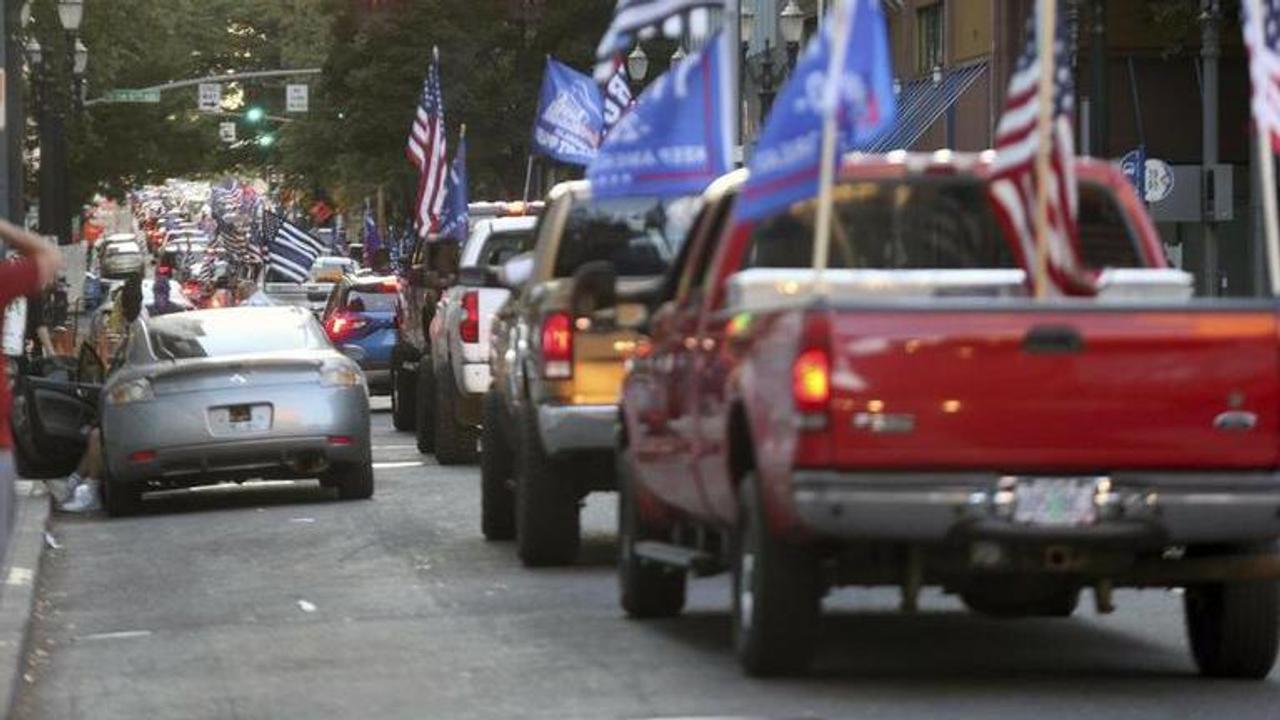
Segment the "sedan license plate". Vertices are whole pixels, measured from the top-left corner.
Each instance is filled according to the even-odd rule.
[[[1097,491],[1097,478],[1036,478],[1020,481],[1015,487],[1015,501],[1014,520],[1019,523],[1038,526],[1063,527],[1090,525],[1097,521],[1097,508],[1095,502]]]
[[[262,432],[270,429],[272,422],[272,406],[268,404],[254,404],[252,405],[240,405],[210,408],[209,415],[211,429],[217,435],[235,434],[250,432]]]

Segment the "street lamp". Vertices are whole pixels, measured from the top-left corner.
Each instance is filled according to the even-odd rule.
[[[779,18],[779,27],[782,37],[786,44],[789,69],[793,69],[795,65],[800,43],[803,36],[805,15],[795,0],[790,0],[780,13]]]
[[[26,44],[24,48],[29,61],[33,68],[39,68],[43,61],[43,55],[42,46],[35,37],[31,37]]]
[[[88,50],[82,40],[78,38],[75,40],[74,49],[73,72],[77,78],[82,78],[86,71],[88,60]]]
[[[61,24],[65,31],[74,33],[78,31],[83,18],[84,6],[84,0],[58,0],[57,8]]]
[[[761,63],[760,88],[759,94],[760,100],[760,123],[763,128],[777,92],[775,86],[779,79],[775,77],[774,69],[773,52],[770,39],[766,36]]]
[[[743,57],[748,53],[750,42],[754,34],[756,19],[756,11],[752,8],[748,6],[740,9],[740,39]]]
[[[647,74],[649,66],[649,59],[641,46],[638,42],[636,46],[626,59],[626,64],[629,77],[635,85],[637,90],[645,78]]]

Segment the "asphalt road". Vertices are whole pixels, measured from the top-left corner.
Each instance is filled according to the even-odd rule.
[[[372,501],[338,502],[311,483],[280,484],[175,493],[150,501],[148,513],[131,519],[58,518],[54,531],[62,548],[50,551],[41,583],[38,622],[17,718],[620,718],[733,716],[771,718],[1232,718],[1276,718],[1280,711],[1280,673],[1264,683],[1212,682],[1196,678],[1184,641],[1179,598],[1167,592],[1121,593],[1119,612],[1102,618],[1088,605],[1069,620],[992,621],[968,615],[952,599],[929,594],[918,616],[898,615],[893,592],[846,591],[829,598],[822,650],[813,678],[757,682],[741,676],[730,652],[727,579],[696,580],[683,618],[641,623],[623,619],[616,599],[612,496],[593,496],[585,513],[585,558],[573,568],[531,571],[520,568],[509,545],[485,543],[478,531],[478,470],[442,468],[416,454],[410,435],[393,432],[384,401],[374,419],[377,490]]]

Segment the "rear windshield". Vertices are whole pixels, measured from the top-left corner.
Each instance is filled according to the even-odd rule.
[[[476,264],[480,266],[496,266],[501,265],[514,256],[532,249],[534,245],[535,235],[533,228],[526,230],[499,232],[489,235],[482,246]]]
[[[313,319],[291,313],[269,313],[220,310],[203,313],[169,316],[154,321],[147,327],[153,354],[161,361],[323,348],[328,344]]]
[[[893,270],[1014,268],[1018,267],[980,181],[951,179],[860,182],[837,186],[828,267]],[[1081,184],[1079,222],[1082,251],[1088,268],[1141,266],[1133,234],[1110,194],[1100,186]],[[814,203],[803,203],[756,226],[743,267],[799,268],[812,266]]]
[[[350,292],[346,302],[347,309],[354,312],[371,312],[394,313],[397,294],[391,291],[381,292],[371,289],[369,290],[354,290]]]
[[[619,276],[649,276],[662,274],[675,258],[699,207],[698,198],[679,198],[664,200],[645,198],[628,198],[585,202],[574,207],[569,214],[554,266],[554,277],[570,277],[584,263],[603,260],[613,262]]]

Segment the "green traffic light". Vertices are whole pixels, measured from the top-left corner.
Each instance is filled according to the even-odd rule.
[[[255,106],[248,109],[245,114],[245,119],[250,123],[257,123],[264,119],[265,115],[265,111],[260,107]]]
[[[275,139],[273,135],[269,134],[265,134],[257,137],[257,143],[262,147],[270,147],[274,143]]]

